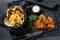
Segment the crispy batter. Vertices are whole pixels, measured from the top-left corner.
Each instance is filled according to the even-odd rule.
[[[54,29],[55,27],[53,19],[52,19],[49,15],[47,20],[44,14],[42,14],[38,17],[40,18],[35,21],[35,25],[37,29],[44,29],[49,28]]]
[[[39,17],[39,19],[42,21],[40,22],[45,22],[46,18],[44,14],[41,14]]]

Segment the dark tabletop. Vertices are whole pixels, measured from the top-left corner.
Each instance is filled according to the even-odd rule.
[[[39,36],[39,37],[38,36],[36,40],[60,40],[60,29],[59,29],[60,28],[59,26],[60,26],[60,24],[57,22],[57,28],[58,28],[58,30],[44,33],[42,36]],[[10,2],[10,1],[6,1],[6,0],[4,0],[2,1],[2,0],[0,0],[0,22],[2,22],[1,18],[2,19],[2,17],[5,12],[7,8],[7,3]],[[40,2],[47,5],[51,6],[55,4],[59,4],[60,5],[60,0],[44,0],[43,2]],[[59,10],[56,12],[55,13],[60,15],[59,13],[60,13],[60,7]],[[57,20],[60,20],[60,17],[56,18]],[[3,34],[5,34],[4,32]],[[1,35],[0,38],[1,38]],[[12,0],[11,1],[12,1]],[[52,14],[53,15],[53,14]]]

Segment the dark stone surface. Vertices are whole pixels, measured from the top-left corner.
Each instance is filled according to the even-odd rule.
[[[8,30],[7,32],[7,30],[0,26],[0,40],[12,40],[11,35],[9,32]]]
[[[43,35],[37,38],[37,40],[60,40],[60,29],[59,30],[53,31],[52,32],[47,32],[43,34]],[[7,8],[7,3],[12,1],[12,0],[0,0],[0,22],[2,22],[1,18],[2,20],[3,14],[5,14]],[[60,0],[45,0],[42,2],[41,3],[45,4],[45,5],[48,5],[51,6],[56,4],[59,4],[60,5]],[[60,13],[60,11],[57,11],[56,14]],[[0,35],[0,38],[2,38],[1,36],[4,36],[4,35]],[[5,38],[2,39],[2,40],[5,40]],[[49,15],[49,13],[46,14]],[[52,16],[53,14],[50,14]],[[60,24],[57,25],[60,26]],[[5,34],[5,33],[2,33],[2,34]],[[58,19],[60,19],[60,17]],[[60,27],[58,27],[59,29]],[[7,36],[6,34],[5,36]],[[6,32],[6,33],[8,33]],[[51,12],[50,12],[51,13]],[[60,15],[60,14],[59,15]],[[1,40],[1,39],[0,39]],[[7,39],[8,40],[8,39]]]

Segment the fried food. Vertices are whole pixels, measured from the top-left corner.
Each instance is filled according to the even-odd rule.
[[[48,23],[50,24],[54,24],[54,22],[52,18],[50,17],[48,17]]]
[[[39,19],[35,21],[35,24],[38,29],[41,25],[41,21]]]
[[[41,23],[41,27],[42,29],[46,29],[46,25],[43,23]]]
[[[43,23],[40,23],[42,22],[38,19],[39,20],[36,20],[35,24],[37,29],[45,29],[46,27],[47,26]]]
[[[48,24],[47,27],[53,29],[56,27],[52,24]]]
[[[37,29],[44,29],[49,28],[54,29],[55,27],[53,19],[49,16],[48,16],[47,20],[44,14],[42,14],[38,17],[40,18],[35,21],[35,25]]]
[[[45,22],[46,18],[44,14],[41,14],[39,17],[39,19],[42,21],[40,22]]]
[[[48,24],[49,21],[47,20],[46,19],[44,23],[47,24]]]
[[[10,24],[10,25],[17,26],[22,25],[24,21],[24,14],[22,8],[20,6],[16,6],[13,8],[11,8],[7,10],[7,15],[5,19],[3,20],[6,22]],[[8,24],[7,23],[7,25],[8,25]]]
[[[54,29],[55,27],[53,19],[50,17],[48,17],[48,23],[47,27],[50,28]]]

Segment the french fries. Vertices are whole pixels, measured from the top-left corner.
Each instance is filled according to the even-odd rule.
[[[18,26],[23,24],[24,20],[24,14],[22,8],[19,6],[15,6],[15,7],[7,10],[7,15],[4,21],[5,21],[14,26]],[[8,24],[7,23],[7,25],[8,25]]]

